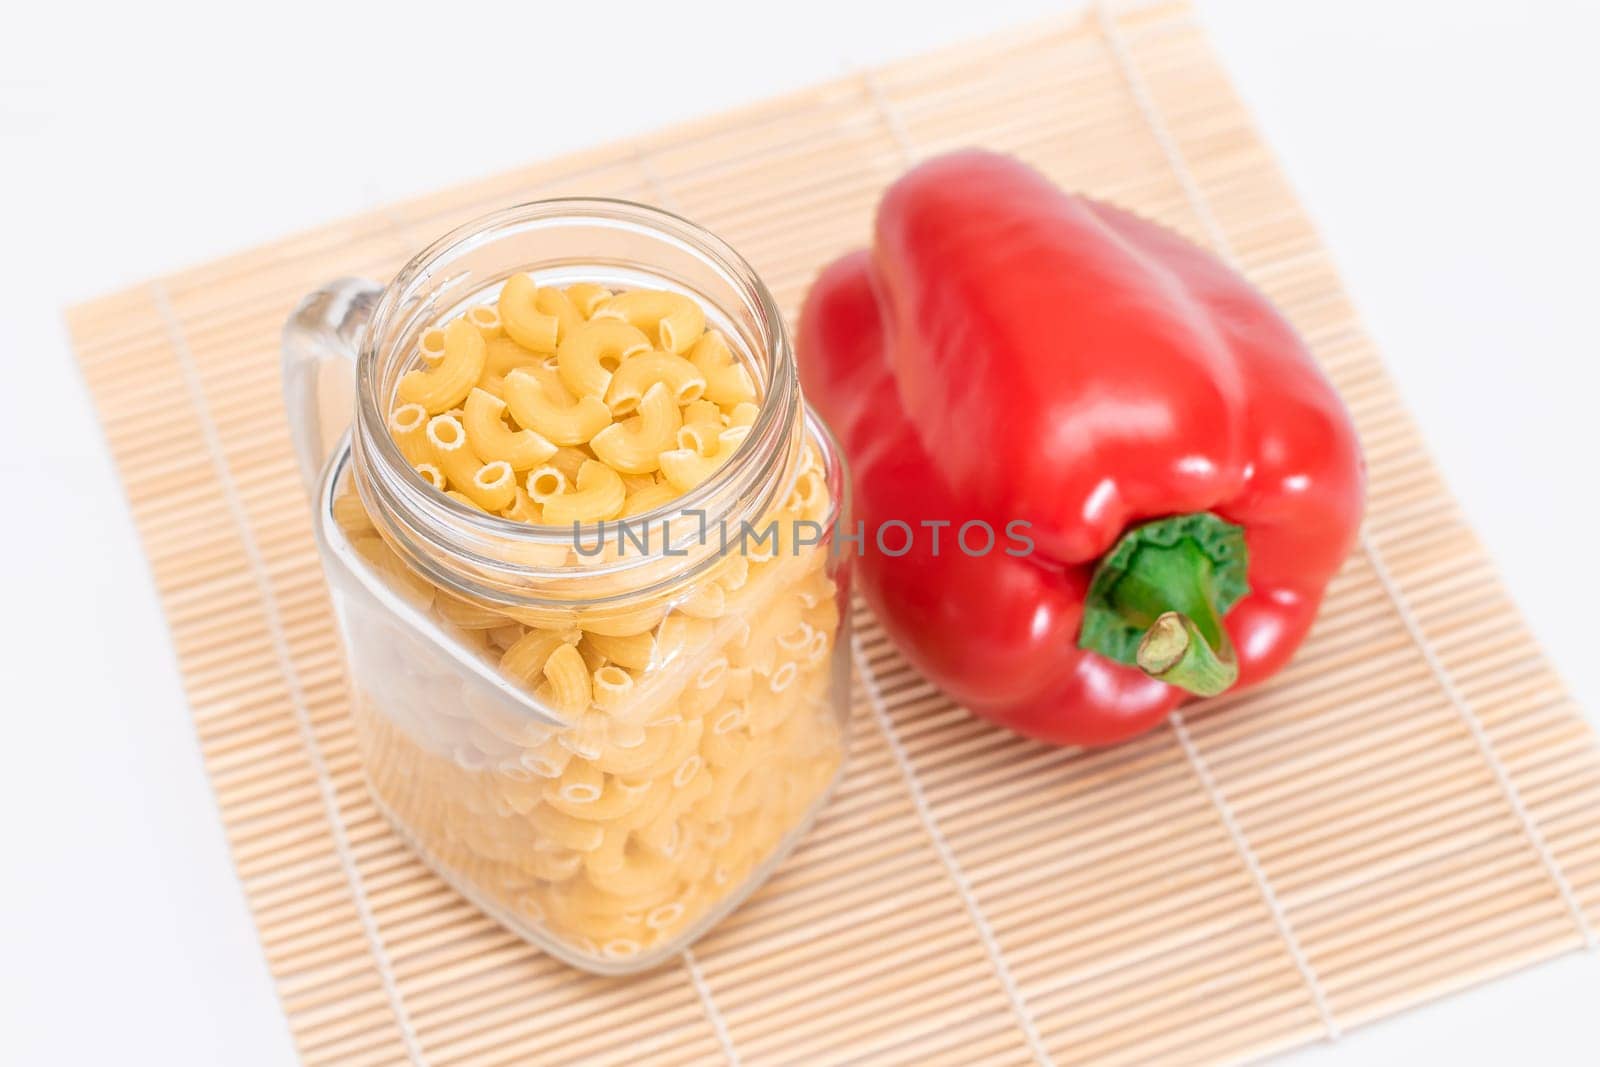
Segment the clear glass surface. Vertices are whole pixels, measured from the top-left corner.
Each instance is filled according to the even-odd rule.
[[[387,288],[345,280],[309,297],[285,330],[285,391],[301,463],[319,487],[315,526],[350,665],[352,710],[368,784],[377,803],[415,850],[463,895],[523,937],[574,965],[609,974],[643,970],[676,954],[751,893],[805,832],[842,770],[848,695],[848,558],[833,551],[832,531],[846,493],[838,451],[801,404],[788,334],[764,285],[728,246],[677,217],[622,201],[570,200],[524,204],[458,230],[417,256]],[[760,412],[738,452],[704,485],[631,523],[626,542],[612,528],[547,529],[472,510],[434,491],[407,465],[384,424],[398,379],[412,365],[421,332],[492,296],[511,274],[527,271],[542,285],[593,282],[612,288],[674,289],[696,298],[760,383]],[[595,702],[582,710],[557,708],[519,659],[560,643],[573,644],[596,674]],[[346,441],[322,464],[343,387],[354,416]]]

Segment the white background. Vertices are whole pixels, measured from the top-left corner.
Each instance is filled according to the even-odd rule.
[[[0,1061],[15,1063],[287,1064],[292,1049],[221,838],[150,579],[60,325],[63,305],[394,199],[738,103],[1062,9],[1032,0],[947,4],[815,0],[778,7],[745,2],[474,4],[353,6],[287,2],[255,5],[45,4],[7,13],[0,43],[0,491],[6,501],[0,527],[0,713]],[[1535,628],[1586,707],[1600,707],[1593,606],[1598,600],[1595,452],[1600,164],[1594,149],[1600,109],[1600,12],[1590,3],[1198,0],[1214,42],[1325,235],[1429,442]],[[1600,1063],[1600,955],[1571,956],[1293,1057],[1304,1063]]]

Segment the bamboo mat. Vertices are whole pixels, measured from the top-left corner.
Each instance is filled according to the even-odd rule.
[[[1075,12],[1046,25],[836,81],[781,100],[406,203],[73,308],[70,327],[157,580],[233,855],[300,1054],[310,1064],[648,1063],[839,1064],[1232,1062],[1299,1045],[1588,943],[1600,924],[1600,764],[1590,733],[1519,618],[1436,472],[1318,242],[1183,4]],[[877,193],[913,159],[970,143],[1013,151],[1060,181],[1156,217],[1232,257],[1302,330],[1355,413],[1372,469],[1366,532],[1299,658],[1264,689],[1191,707],[1160,731],[1107,752],[1060,751],[1031,745],[974,722],[908,671],[867,617],[860,617],[853,768],[813,835],[764,890],[675,966],[629,981],[582,976],[540,955],[464,904],[409,854],[374,810],[360,779],[335,632],[278,400],[277,330],[300,294],[340,274],[386,278],[429,238],[499,205],[558,194],[610,195],[660,203],[720,233],[752,260],[792,315],[818,265],[865,239]]]

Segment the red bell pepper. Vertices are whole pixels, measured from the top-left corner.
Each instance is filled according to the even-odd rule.
[[[1110,744],[1152,727],[1186,697],[1243,688],[1281,668],[1307,633],[1326,585],[1354,544],[1363,508],[1364,466],[1349,415],[1293,330],[1258,292],[1218,259],[1171,232],[1118,208],[1064,193],[1017,160],[984,152],[962,152],[925,162],[889,188],[878,210],[873,248],[837,260],[817,278],[802,312],[797,341],[803,391],[840,438],[852,466],[854,515],[864,531],[859,585],[893,640],[930,679],[973,712],[1030,737],[1061,744]]]

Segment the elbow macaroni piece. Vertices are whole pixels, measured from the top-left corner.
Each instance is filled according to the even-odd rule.
[[[587,316],[580,312],[566,291],[555,287],[541,287],[536,291],[535,306],[541,313],[555,317],[557,321],[557,345],[582,324]]]
[[[513,341],[532,352],[539,353],[551,353],[556,351],[560,324],[559,316],[541,310],[538,305],[538,288],[528,274],[517,274],[508,279],[502,288],[497,305],[504,331]]]
[[[389,428],[391,436],[408,462],[415,466],[432,463],[433,456],[426,432],[429,415],[425,407],[417,403],[405,403],[392,408],[389,418]]]
[[[549,493],[543,485],[537,493],[530,479],[529,495],[543,504],[543,517],[546,525],[569,526],[575,522],[585,524],[616,518],[620,513],[625,502],[626,491],[616,470],[600,461],[588,460],[581,467],[574,487],[570,491]]]
[[[702,455],[713,455],[717,449],[717,439],[724,426],[722,413],[718,405],[711,401],[702,399],[693,401],[685,405],[683,411],[683,423],[677,435],[677,447],[696,451]]]
[[[723,335],[717,330],[706,332],[688,355],[689,360],[707,381],[705,396],[722,407],[729,408],[757,401],[757,390],[748,369],[735,359]]]
[[[518,423],[557,445],[570,446],[585,444],[598,432],[612,422],[611,413],[597,397],[590,396],[574,399],[561,384],[521,368],[512,371],[504,382],[504,399],[512,416]]]
[[[585,318],[592,317],[597,310],[613,296],[612,292],[603,286],[592,283],[576,283],[565,288],[566,294],[576,308]]]
[[[501,397],[475,387],[469,394],[464,405],[463,424],[469,444],[478,456],[486,460],[503,460],[519,471],[534,468],[556,454],[557,446],[530,429],[512,430],[502,421],[508,405]]]
[[[419,404],[431,414],[446,412],[461,403],[482,375],[487,365],[487,345],[482,333],[464,317],[453,321],[442,331],[443,354],[435,364],[410,371],[401,378],[397,392],[401,402]]]
[[[680,495],[680,491],[673,486],[664,482],[654,482],[650,485],[629,493],[621,517],[627,518],[645,514],[669,503]]]
[[[549,357],[532,352],[508,337],[498,337],[487,342],[486,369],[477,386],[493,395],[503,398],[505,378],[514,368],[531,369],[542,365]]]
[[[647,474],[660,468],[660,455],[675,446],[682,419],[678,404],[664,383],[658,382],[651,386],[638,406],[638,415],[625,422],[609,425],[594,435],[589,444],[598,459],[616,471],[628,474]]]
[[[588,706],[592,696],[592,686],[590,670],[576,645],[562,643],[555,648],[543,666],[543,674],[551,692],[550,703],[566,717],[579,716]]]
[[[667,482],[680,492],[686,492],[708,479],[715,471],[732,456],[746,436],[744,428],[729,428],[719,433],[716,451],[707,456],[692,448],[679,448],[661,453],[659,460],[660,467]]]
[[[651,352],[626,358],[612,375],[604,397],[606,404],[615,415],[622,416],[634,411],[652,386],[659,383],[666,386],[675,404],[686,405],[698,401],[705,391],[707,381],[694,365],[682,357],[664,352]]]
[[[705,315],[699,304],[683,294],[661,290],[632,290],[615,295],[594,313],[595,318],[618,318],[647,333],[655,333],[661,348],[670,353],[683,353],[699,339],[704,329]]]
[[[575,397],[604,397],[614,371],[629,357],[649,350],[649,343],[644,333],[626,322],[597,318],[583,323],[561,342],[556,355],[556,365],[561,381]]]
[[[480,492],[477,479],[486,466],[471,447],[460,421],[454,415],[442,414],[429,419],[426,432],[434,466],[442,473],[450,489],[465,496],[476,506],[485,510],[498,510],[509,505],[514,497],[514,480],[504,487],[506,491]],[[491,477],[498,483],[500,473],[497,469]]]
[[[479,330],[487,343],[502,336],[504,332],[503,325],[497,308],[490,305],[479,305],[468,310],[463,316],[466,320]]]
[[[843,752],[839,678],[841,611],[825,545],[731,553],[670,597],[591,605],[499,606],[433,588],[391,550],[352,493],[334,499],[338,523],[376,574],[437,621],[440,631],[547,705],[560,726],[537,722],[500,698],[463,698],[459,683],[419,674],[407,696],[358,694],[356,732],[374,794],[428,859],[529,938],[586,959],[624,962],[669,947],[740,890],[807,821],[836,776]],[[504,284],[498,300],[421,335],[416,369],[398,387],[388,426],[400,450],[432,485],[466,505],[532,524],[565,526],[654,512],[714,475],[741,444],[759,409],[756,381],[693,301],[679,293],[611,290],[585,283],[555,289],[518,274]],[[826,473],[808,445],[770,517],[825,518],[831,503]],[[668,536],[652,519],[650,550],[662,548]]]

